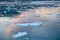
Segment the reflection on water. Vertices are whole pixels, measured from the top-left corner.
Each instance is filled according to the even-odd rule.
[[[10,19],[7,18],[8,20],[6,22],[8,23],[5,26],[0,26],[0,40],[60,40],[60,10],[57,9],[60,9],[60,7],[53,7],[53,8],[48,8],[48,7],[40,7],[35,9],[30,9],[25,11],[25,12],[23,12],[21,14],[14,18]],[[32,27],[32,26],[22,27],[21,25],[20,27],[16,26],[16,24],[19,24],[20,23],[21,24],[21,23],[34,23],[34,22],[42,22],[42,26],[35,26],[35,27]],[[18,34],[19,32],[27,32],[27,35],[21,37],[13,38],[12,35]],[[5,21],[5,19],[3,18],[3,21]],[[3,22],[3,24],[5,24],[5,22]],[[10,20],[13,20],[13,21],[10,21]],[[1,21],[0,23],[2,23]],[[11,24],[10,22],[12,22]],[[2,25],[2,24],[0,24],[0,25]],[[58,13],[59,13],[59,14]],[[57,16],[58,16],[58,17]],[[10,23],[10,24],[9,23]],[[8,24],[9,24],[9,25]],[[20,35],[21,36],[21,35]]]

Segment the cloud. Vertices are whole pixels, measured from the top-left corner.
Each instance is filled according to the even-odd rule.
[[[41,26],[42,24],[42,22],[35,22],[33,23],[29,23],[17,24],[17,26]]]
[[[27,32],[20,32],[14,35],[11,36],[14,38],[16,38],[21,37],[27,35]]]

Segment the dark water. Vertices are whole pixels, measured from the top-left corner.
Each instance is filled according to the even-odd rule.
[[[6,39],[7,40],[60,40],[60,21],[55,21],[55,22],[43,20],[43,21],[41,19],[42,24],[43,23],[42,26],[38,26],[32,27],[33,26],[29,27],[31,26],[25,27],[20,27],[12,33],[16,34],[15,33],[17,34],[19,32],[27,32],[28,34],[22,37],[14,38],[11,37],[10,39],[10,37]],[[5,40],[4,38],[1,37],[1,40]],[[27,38],[29,39],[26,39]]]
[[[4,19],[5,17],[4,18],[2,17],[0,19],[3,18],[2,21],[0,20],[0,40],[60,40],[60,11],[54,12],[52,14],[44,14],[47,11],[44,11],[43,9],[47,8],[48,9],[48,7],[43,7],[42,11],[43,10],[43,12],[40,13],[39,10],[35,10],[35,11],[38,11],[37,13],[36,12],[33,14],[34,9],[31,12],[30,11],[26,11],[26,13],[28,13],[28,14],[26,14],[27,16],[25,16],[22,22],[25,23],[24,20],[29,20],[27,21],[27,24],[28,22],[42,22],[42,26],[35,26],[34,28],[33,26],[28,26],[28,27],[19,27],[17,26],[18,29],[15,30],[12,32],[13,34],[17,34],[18,32],[27,32],[29,34],[26,35],[21,37],[18,37],[18,38],[12,38],[12,36],[11,37],[8,37],[6,39],[5,33],[7,28],[8,29],[7,27],[9,27],[10,24],[13,24],[13,21],[10,22],[10,20],[15,19],[12,17],[12,19],[11,18],[10,19],[8,19],[9,17],[8,18]],[[54,7],[52,9],[56,8],[58,10],[57,7]],[[19,18],[21,18],[22,19],[20,16]],[[39,9],[38,7],[37,9]],[[30,8],[29,10],[31,10]],[[36,17],[35,15],[37,15]],[[5,20],[7,20],[6,22]],[[60,6],[59,9],[60,9]],[[58,14],[56,15],[56,14]],[[40,10],[41,11],[41,10]],[[50,10],[51,11],[51,10]],[[29,12],[29,13],[28,12]],[[5,14],[6,15],[6,14]],[[7,19],[8,19],[8,20]]]

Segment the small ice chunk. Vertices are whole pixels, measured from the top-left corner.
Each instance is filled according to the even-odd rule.
[[[23,7],[26,8],[28,7]]]
[[[29,40],[29,38],[26,38],[26,40]]]
[[[16,11],[19,12],[23,12],[21,11]]]
[[[26,23],[22,24],[17,24],[17,26],[28,26],[29,24],[30,23]]]
[[[21,37],[27,35],[27,32],[20,32],[14,35],[11,36],[14,38],[16,38]]]
[[[39,22],[35,22],[37,23],[29,23],[30,26],[39,26],[43,23]]]
[[[49,15],[50,15],[54,14],[51,12],[46,13]]]
[[[55,15],[58,16],[56,17],[60,18],[60,13]]]
[[[8,6],[6,9],[10,9]]]
[[[40,14],[36,15],[38,14],[32,16],[35,17],[40,17]]]
[[[5,10],[4,13],[7,13]]]
[[[41,26],[43,24],[40,22],[35,22],[33,23],[29,23],[17,24],[17,26]]]

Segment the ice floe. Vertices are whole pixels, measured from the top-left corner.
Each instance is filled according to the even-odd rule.
[[[47,15],[52,15],[53,13],[52,12],[48,12]]]
[[[60,13],[59,13],[55,15],[58,16],[56,17],[60,18]]]
[[[26,40],[29,40],[29,38],[26,38]]]
[[[7,13],[7,11],[4,11],[4,13]]]
[[[16,34],[11,36],[14,38],[22,37],[23,36],[27,35],[27,32],[19,32]]]
[[[17,24],[17,26],[41,26],[42,24],[42,22],[35,22],[33,23],[29,23]]]

